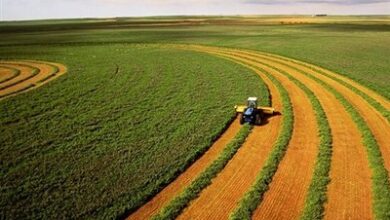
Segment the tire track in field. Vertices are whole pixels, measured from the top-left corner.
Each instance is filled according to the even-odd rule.
[[[362,144],[360,133],[355,124],[345,110],[340,112],[333,112],[329,109],[344,109],[344,107],[327,91],[319,85],[312,87],[317,83],[304,77],[297,77],[300,73],[291,68],[289,69],[279,63],[267,61],[262,58],[256,58],[261,63],[265,63],[284,70],[309,87],[316,95],[325,108],[333,134],[334,141],[333,145],[334,151],[333,155],[331,175],[332,181],[329,187],[329,201],[327,211],[325,217],[330,219],[341,218],[372,219],[371,194],[371,175],[368,166],[367,155]],[[254,214],[255,218],[265,219],[272,218],[272,216],[264,216],[262,209],[267,203],[266,196],[273,193],[272,187],[275,183],[273,182],[269,191],[265,197],[265,199],[258,209]],[[284,192],[278,194],[268,201],[274,204],[283,194],[289,192],[285,190]],[[328,104],[323,100],[326,94],[333,100]],[[270,211],[273,212],[282,210],[286,207],[280,207]],[[247,55],[242,56],[249,60],[254,58]],[[292,202],[288,200],[283,203],[289,203]],[[236,56],[241,56],[237,52]],[[323,94],[318,92],[322,90]]]
[[[54,63],[41,61],[31,61],[27,60],[19,61],[6,61],[2,60],[4,61],[0,61],[0,68],[3,67],[0,71],[6,69],[14,69],[18,71],[18,74],[15,74],[15,76],[6,80],[1,81],[0,86],[0,100],[12,96],[17,95],[23,92],[26,92],[39,87],[48,82],[58,77],[66,72],[66,67],[61,64]]]
[[[177,195],[195,179],[211,162],[215,160],[224,148],[235,136],[238,132],[240,128],[239,120],[237,117],[232,123],[216,142],[197,160],[188,168],[181,174],[172,182],[156,195],[152,199],[129,216],[127,219],[148,219],[159,212],[167,203]]]
[[[236,204],[243,195],[255,180],[256,176],[263,166],[278,136],[281,124],[281,116],[275,116],[268,119],[268,123],[262,126],[254,127],[251,133],[233,158],[228,163],[222,171],[212,180],[212,184],[207,187],[202,191],[197,199],[193,200],[177,219],[227,219],[231,211],[235,208]],[[272,95],[272,100],[273,106],[280,111],[282,108],[281,101],[279,92],[270,80],[265,77],[263,73],[256,69],[249,67],[262,77],[262,78],[267,85]]]

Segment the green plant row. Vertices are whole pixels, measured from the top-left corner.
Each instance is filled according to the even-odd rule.
[[[264,65],[274,69],[288,77],[288,79],[295,83],[298,87],[302,89],[308,97],[314,110],[318,127],[318,133],[320,140],[319,149],[312,179],[306,198],[305,205],[301,218],[307,220],[322,219],[324,210],[324,204],[327,199],[327,186],[330,181],[329,173],[331,165],[332,149],[332,136],[330,126],[324,110],[318,99],[312,91],[308,87],[285,71],[262,62],[258,62]]]
[[[225,166],[228,162],[235,154],[240,147],[244,142],[246,138],[249,134],[252,128],[249,124],[245,124],[236,135],[232,141],[230,141],[215,161],[214,161],[187,187],[166,206],[156,215],[151,219],[175,219],[189,203],[192,200],[196,198],[199,194],[206,186],[210,185],[212,180]]]
[[[292,60],[279,57],[272,56],[272,55],[265,54],[263,55],[268,56],[280,59],[285,61],[290,62],[307,67],[308,68],[325,76],[334,80],[348,88],[360,96],[379,112],[390,122],[390,111],[388,110],[384,107],[377,101],[376,100],[352,85],[341,79],[333,76],[319,69],[309,65]],[[276,62],[280,63],[281,62],[275,61]]]
[[[0,84],[10,80],[20,75],[21,71],[17,69],[11,68],[6,68],[12,70],[12,76],[6,78],[0,81]],[[4,68],[6,67],[1,67]]]
[[[277,79],[262,69],[257,68],[265,74],[274,84],[280,92],[283,107],[282,120],[282,127],[276,142],[270,155],[267,160],[265,165],[261,171],[256,178],[255,182],[251,187],[245,194],[243,198],[239,201],[238,206],[230,215],[230,219],[250,219],[253,212],[261,201],[263,194],[268,190],[268,186],[277,170],[278,166],[284,155],[292,135],[294,118],[293,113],[291,102],[287,91]]]
[[[363,143],[366,149],[368,156],[369,164],[372,171],[372,177],[374,200],[373,202],[374,206],[374,212],[376,219],[390,219],[390,184],[389,179],[388,172],[385,167],[381,152],[377,143],[374,136],[366,123],[362,117],[354,107],[353,105],[349,103],[345,97],[343,96],[336,90],[328,84],[322,81],[314,76],[296,68],[291,66],[290,67],[312,79],[319,83],[332,93],[342,104],[346,110],[351,116],[353,120],[357,126],[362,135]]]

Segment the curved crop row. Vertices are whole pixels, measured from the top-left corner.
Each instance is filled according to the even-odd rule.
[[[244,196],[240,201],[237,208],[233,212],[230,216],[230,219],[250,219],[253,212],[256,208],[260,202],[263,195],[267,190],[269,184],[272,180],[272,178],[276,171],[279,163],[283,157],[287,148],[289,142],[292,135],[294,118],[290,99],[287,91],[278,80],[270,74],[262,70],[263,73],[273,82],[280,92],[283,108],[283,112],[282,127],[276,142],[273,147],[273,150],[268,158],[266,163],[262,170],[256,178],[255,182],[250,189]]]
[[[196,198],[203,188],[211,184],[211,180],[223,169],[228,162],[234,155],[243,143],[249,134],[251,130],[252,126],[246,124],[241,128],[239,132],[234,138],[224,149],[216,160],[211,164],[182,192],[176,197],[155,216],[153,216],[153,219],[172,219],[176,218],[192,199]]]
[[[0,84],[8,81],[11,80],[16,77],[20,75],[21,71],[17,69],[12,68],[8,68],[6,69],[11,69],[13,73],[12,72],[12,76],[6,78],[0,81]],[[1,67],[4,68],[6,67]]]
[[[275,58],[294,63],[300,65],[304,66],[331,79],[334,80],[348,88],[360,96],[379,112],[390,122],[390,111],[387,109],[377,101],[365,93],[349,83],[339,78],[333,76],[317,68],[311,66],[304,63],[302,63],[292,60],[276,56],[274,56],[267,54],[263,54],[266,56],[274,57]]]
[[[0,88],[0,99],[9,97],[29,90],[38,87],[60,75],[66,72],[66,68],[62,65],[48,62],[34,61],[25,60],[21,61],[1,61],[5,64],[12,67],[9,68],[16,70],[12,77],[8,77],[8,78],[1,81],[0,84],[4,84]],[[31,71],[23,68],[27,68],[32,69]],[[18,69],[18,67],[24,67]]]
[[[32,66],[28,66],[31,67],[33,70],[29,76],[25,78],[19,80],[10,84],[0,87],[0,90],[4,90],[11,87],[28,80],[34,77],[39,74],[40,70],[39,69]]]
[[[275,67],[273,67],[263,62],[262,64],[274,69],[288,77],[288,79],[295,83],[299,87],[303,90],[309,99],[311,103],[315,113],[316,117],[316,122],[318,126],[318,133],[320,140],[319,147],[318,145],[319,150],[312,179],[305,202],[305,206],[302,214],[301,219],[305,219],[309,220],[316,219],[322,219],[324,210],[324,204],[327,198],[326,191],[327,193],[327,186],[330,181],[329,173],[330,171],[332,152],[332,136],[330,126],[327,119],[325,112],[319,100],[311,90],[301,82],[295,78],[285,71]]]
[[[390,186],[388,173],[385,167],[381,152],[373,134],[361,115],[359,113],[348,100],[335,89],[325,82],[312,75],[305,72],[292,66],[288,66],[303,74],[319,83],[334,95],[340,102],[351,116],[362,135],[364,145],[368,154],[369,163],[373,173],[372,181],[373,179],[374,205],[374,212],[378,219],[390,218]],[[321,197],[316,198],[307,198],[308,200],[312,200],[312,202],[306,204],[305,210],[302,218],[306,219],[321,218],[323,207],[318,207],[314,209],[310,208],[309,207],[317,203],[325,202],[320,200]],[[327,189],[323,189],[324,192]],[[306,210],[309,209],[314,211]]]
[[[347,101],[345,97],[327,83],[317,78],[312,75],[298,69],[296,70],[319,83],[323,86],[335,96],[345,108],[352,118],[361,133],[363,139],[363,143],[366,149],[368,155],[368,159],[372,172],[372,176],[374,199],[374,211],[376,218],[381,219],[386,219],[390,218],[390,184],[389,179],[388,172],[385,167],[381,152],[373,134],[362,117],[352,104]]]
[[[378,168],[380,169],[378,170],[383,169],[381,170],[385,172],[382,172],[380,176],[377,171],[375,176],[379,177],[379,179],[383,180],[386,182],[387,182],[387,178],[383,175],[386,175],[387,177],[386,169],[383,164],[383,158],[381,157],[381,153],[373,135],[373,134],[368,126],[363,119],[363,117],[356,111],[358,110],[353,109],[357,114],[360,118],[362,123],[366,129],[364,129],[365,131],[370,133],[370,135],[365,135],[366,137],[364,138],[363,136],[363,144],[367,146],[366,142],[371,139],[371,142],[373,139],[375,143],[375,147],[372,143],[371,146],[375,148],[376,145],[377,156],[379,155],[377,162],[382,164],[382,168]],[[379,206],[380,207],[379,209],[387,209],[383,207],[386,206],[387,202],[388,195],[386,192],[387,190],[383,188],[386,188],[387,183],[383,183],[382,185],[382,192],[384,192],[385,193],[381,196],[385,195],[386,198],[385,201],[380,201],[381,206],[380,204]],[[283,65],[285,65],[290,67],[300,72],[302,72],[302,70],[301,70],[289,65],[280,63]],[[376,185],[374,182],[374,188],[379,186],[381,185],[377,183]],[[362,130],[360,126],[359,129],[360,133],[362,133]],[[355,119],[352,121],[356,124],[357,124],[356,120]],[[371,161],[368,163],[371,165],[374,163]],[[370,157],[370,152],[368,152],[368,157]],[[319,209],[318,210],[322,209],[322,204]],[[375,213],[381,212],[381,211],[375,211]],[[382,213],[382,214],[386,212],[387,211],[382,211]],[[316,77],[311,74],[309,74],[313,77]],[[348,111],[347,113],[350,114],[352,113]],[[378,205],[373,204],[377,207],[378,207]],[[324,192],[327,189],[323,189]],[[375,210],[379,210],[376,207]],[[322,80],[318,79],[316,79],[320,81]],[[325,182],[324,184],[326,185],[327,183]],[[280,61],[276,61],[274,62],[278,62]],[[340,101],[339,99],[336,100]],[[376,196],[377,198],[379,197],[377,196]],[[376,214],[377,216],[379,215],[377,214]],[[371,155],[373,154],[372,152]]]
[[[47,64],[53,68],[53,72],[45,77],[38,81],[38,83],[42,83],[46,81],[55,76],[60,72],[60,68],[59,67],[52,64]]]

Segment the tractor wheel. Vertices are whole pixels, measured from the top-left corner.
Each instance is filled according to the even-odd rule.
[[[241,126],[243,123],[244,125],[245,119],[244,121],[244,117],[241,116],[240,121]]]
[[[261,125],[262,122],[260,114],[256,114],[255,120],[255,124],[257,125]]]

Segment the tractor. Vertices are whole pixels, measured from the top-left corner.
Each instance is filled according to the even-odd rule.
[[[272,115],[274,114],[275,110],[274,108],[270,107],[262,107],[257,105],[257,97],[249,97],[247,100],[247,105],[236,105],[235,108],[236,113],[237,113],[241,114],[240,123],[241,124],[247,123],[255,125],[261,125],[265,114]]]

